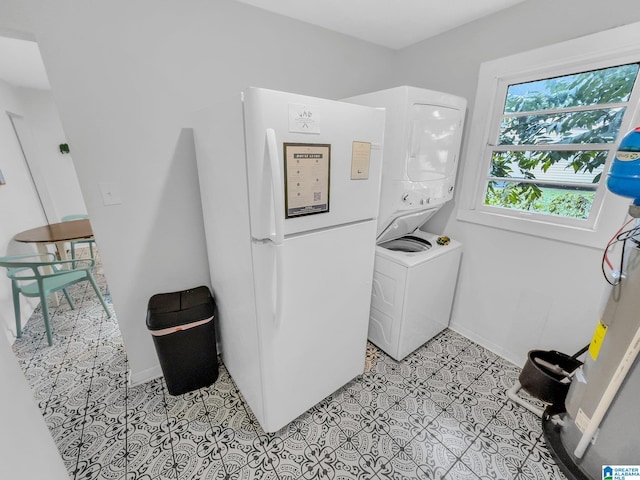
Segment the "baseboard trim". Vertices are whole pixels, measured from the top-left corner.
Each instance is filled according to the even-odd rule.
[[[128,371],[128,383],[130,387],[134,387],[163,376],[161,368],[159,364],[151,368],[138,372]]]
[[[488,339],[467,328],[456,325],[449,325],[449,329],[450,329],[469,339],[490,351],[514,364],[522,369],[523,364],[521,360],[513,357],[513,352],[510,352],[488,340]]]

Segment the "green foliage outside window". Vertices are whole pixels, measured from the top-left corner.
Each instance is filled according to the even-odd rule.
[[[592,205],[595,192],[591,191],[577,191],[570,193],[566,190],[560,189],[541,188],[535,185],[529,189],[523,190],[519,184],[512,184],[504,188],[495,188],[487,192],[485,203],[489,205],[534,212],[580,219],[587,219]]]
[[[629,98],[638,73],[638,64],[631,64],[509,86],[505,102],[504,115],[492,157],[484,204],[502,207],[577,218],[587,218],[610,148],[616,141]]]

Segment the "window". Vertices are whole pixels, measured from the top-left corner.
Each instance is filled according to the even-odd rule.
[[[622,121],[637,77],[639,65],[635,63],[532,81],[507,85],[503,103],[504,107],[498,118],[494,118],[495,129],[488,145],[490,158],[483,205],[498,208],[512,209],[546,215],[586,220],[598,210],[594,202],[607,160],[614,155]]]
[[[624,217],[629,200],[606,192],[606,175],[622,135],[640,122],[638,115],[640,96],[640,24],[619,28],[482,64],[467,145],[460,208],[457,219],[520,232],[598,247],[615,231]]]

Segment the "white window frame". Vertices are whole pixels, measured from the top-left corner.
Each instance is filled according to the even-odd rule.
[[[512,84],[521,83],[613,66],[640,62],[640,23],[622,27],[484,63],[480,66],[479,81],[466,150],[460,208],[456,217],[460,220],[581,245],[602,248],[624,220],[630,200],[612,194],[606,190],[606,176],[616,145],[610,145],[611,150],[592,206],[592,211],[588,220],[583,220],[485,205],[484,201],[489,169],[496,133],[502,119],[507,87]],[[621,135],[640,123],[640,88],[635,87],[620,129]]]

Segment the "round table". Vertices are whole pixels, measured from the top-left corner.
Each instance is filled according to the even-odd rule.
[[[89,219],[81,219],[72,221],[50,224],[24,231],[19,233],[14,236],[15,241],[26,243],[35,243],[41,253],[47,253],[46,245],[51,244],[56,245],[59,260],[67,260],[66,250],[64,244],[65,242],[74,240],[92,238],[93,234]]]
[[[82,219],[72,221],[50,224],[24,231],[19,233],[14,236],[15,241],[26,243],[35,243],[40,254],[48,254],[47,245],[52,244],[56,246],[58,260],[68,261],[69,259],[66,253],[65,242],[74,240],[92,238],[93,234],[89,219]],[[54,305],[59,305],[57,294],[52,295]]]

